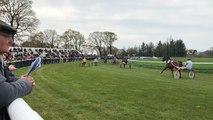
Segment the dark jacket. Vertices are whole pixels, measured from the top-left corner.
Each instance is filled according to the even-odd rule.
[[[15,80],[15,77],[13,81],[10,80],[13,78],[9,78],[8,74],[7,76],[7,72],[5,69],[5,74],[4,76],[2,72],[1,61],[0,63],[0,120],[10,120],[7,114],[7,110],[6,108],[10,103],[16,99],[24,96],[28,94],[32,91],[32,87],[28,81],[23,79],[21,79]],[[11,75],[10,77],[12,77]]]

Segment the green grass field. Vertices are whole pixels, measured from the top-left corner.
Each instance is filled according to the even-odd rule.
[[[193,62],[213,62],[213,58],[205,58],[191,57],[173,57],[175,58],[171,58],[173,59],[181,61],[185,61],[189,58],[191,58]]]
[[[183,79],[174,79],[168,69],[163,74],[159,74],[161,70],[155,69],[150,69],[132,66],[132,69],[125,68],[120,68],[119,65],[103,65],[82,67],[76,62],[42,65],[42,67],[37,69],[32,75],[36,81],[36,86],[31,94],[25,97],[24,98],[30,106],[42,116],[46,120],[213,120],[213,74],[208,74],[196,73],[196,79],[189,79],[186,73],[182,74]],[[15,71],[15,75],[22,75],[29,67],[24,68],[21,68]]]

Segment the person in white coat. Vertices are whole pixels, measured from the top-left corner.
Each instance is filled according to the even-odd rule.
[[[188,59],[187,60],[184,64],[182,68],[181,66],[180,69],[184,70],[183,69],[191,70],[193,67],[193,63],[191,59],[190,58]]]

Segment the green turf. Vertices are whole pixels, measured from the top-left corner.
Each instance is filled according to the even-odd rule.
[[[148,69],[140,67],[134,67],[131,69],[125,68],[120,68],[119,65],[102,65],[86,67],[80,67],[78,63],[70,62],[72,63],[67,63],[43,65],[31,74],[36,80],[36,87],[34,88],[32,93],[24,98],[30,106],[42,116],[46,120],[212,120],[213,118],[213,74],[205,74],[197,73],[195,79],[189,79],[186,73],[181,74],[183,78],[178,80],[173,78],[169,70],[165,71],[163,74],[159,74],[161,70],[153,69]],[[17,75],[24,73],[28,68],[19,68],[15,73]]]

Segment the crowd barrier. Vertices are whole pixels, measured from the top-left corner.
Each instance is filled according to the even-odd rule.
[[[77,61],[81,60],[81,58],[75,57],[72,57],[68,58],[42,58],[42,64],[50,64],[57,63],[70,62]],[[7,61],[8,66],[10,64],[16,65],[15,66],[16,68],[27,67],[25,66],[30,66],[31,64],[34,60],[35,59],[30,59],[32,60],[23,60],[11,61]]]
[[[19,98],[15,100],[8,106],[7,110],[11,120],[43,120],[43,118],[35,111],[21,98]]]

